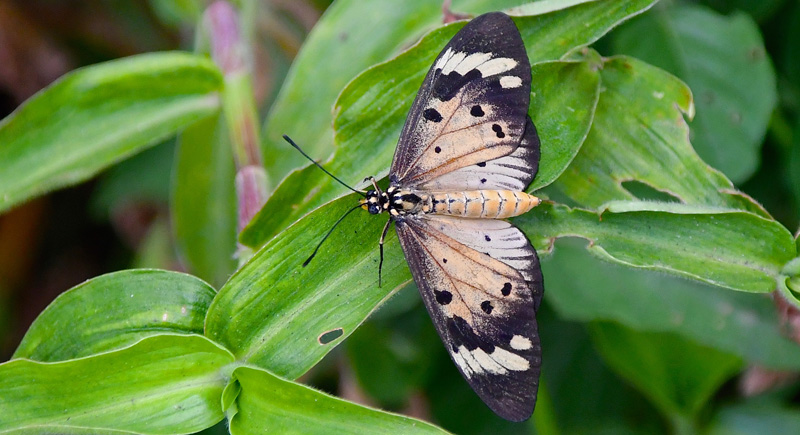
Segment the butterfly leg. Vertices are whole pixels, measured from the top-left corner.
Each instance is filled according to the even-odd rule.
[[[382,232],[379,242],[380,259],[379,266],[379,288],[381,285],[382,267],[384,256],[384,251],[383,249],[385,238],[392,221],[391,217],[385,225]]]

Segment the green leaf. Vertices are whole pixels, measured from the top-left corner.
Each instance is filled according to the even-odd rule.
[[[750,0],[705,0],[700,3],[704,3],[725,14],[728,14],[737,11],[745,12],[758,21],[763,21],[779,11],[782,5],[788,2],[785,0],[762,0],[754,2]]]
[[[410,395],[415,391],[423,390],[423,386],[433,375],[433,367],[438,360],[432,356],[434,352],[443,353],[442,343],[434,329],[427,312],[421,305],[420,298],[415,286],[408,286],[394,297],[391,307],[397,306],[396,299],[409,297],[415,304],[416,309],[378,320],[375,315],[357,329],[345,342],[348,360],[361,388],[372,398],[393,409],[398,409],[407,404]],[[378,311],[383,315],[386,309]]]
[[[172,237],[170,231],[170,226],[167,218],[163,216],[158,216],[150,225],[145,235],[139,244],[135,257],[132,263],[132,267],[138,269],[152,269],[167,268],[176,264],[177,262],[175,255]]]
[[[265,371],[249,367],[238,367],[234,372],[235,377],[241,385],[241,390],[237,399],[237,414],[231,419],[230,428],[232,434],[274,433],[331,434],[360,434],[364,433],[377,434],[407,434],[428,433],[445,434],[445,431],[427,423],[407,417],[368,408],[328,395],[305,386],[281,379]]]
[[[221,77],[215,66],[205,58],[185,53],[174,52],[141,55],[84,68],[70,73],[32,98],[0,123],[0,211],[48,191],[85,180],[106,167],[161,141],[193,122],[214,113],[219,107],[218,92],[221,86]]]
[[[699,159],[688,140],[688,128],[682,114],[693,115],[691,92],[683,83],[664,71],[630,57],[617,57],[606,60],[602,67],[601,82],[604,90],[601,94],[591,131],[579,154],[556,183],[557,188],[582,205],[594,208],[612,200],[637,199],[622,183],[634,179],[685,203],[743,209],[766,215],[764,211],[748,197],[736,191],[728,179]]]
[[[361,211],[348,217],[321,247],[316,257],[305,267],[301,266],[322,239],[333,222],[358,203],[359,196],[352,194],[320,208],[273,239],[255,254],[222,288],[209,309],[206,324],[206,335],[224,344],[241,360],[269,370],[280,376],[292,379],[300,376],[349,335],[377,306],[410,280],[410,274],[393,230],[387,235],[381,288],[378,285],[378,239],[386,217],[376,218]],[[341,329],[342,333],[334,341],[321,343],[318,339],[324,333]]]
[[[532,66],[532,95],[529,113],[536,126],[542,143],[539,170],[536,177],[527,190],[533,192],[553,182],[565,170],[575,157],[589,132],[600,92],[599,74],[590,62],[551,62]]]
[[[673,334],[637,331],[612,323],[594,323],[591,328],[593,340],[599,352],[614,370],[622,377],[628,380],[653,401],[659,409],[674,420],[694,418],[719,387],[727,380],[738,372],[742,366],[741,360],[734,356],[697,344]]]
[[[678,334],[702,345],[711,347],[738,356],[746,361],[777,370],[797,370],[800,366],[800,347],[784,335],[778,321],[773,301],[769,298],[728,290],[657,273],[621,267],[592,257],[584,248],[584,242],[565,239],[557,242],[553,255],[543,259],[542,266],[547,286],[547,301],[563,318],[575,321],[614,321],[636,330]]]
[[[347,174],[346,181],[359,181],[370,175],[385,174],[391,160],[397,139],[407,113],[425,74],[441,49],[464,23],[458,22],[438,29],[425,36],[418,44],[392,60],[369,69],[348,84],[339,97],[336,104],[337,115],[334,124],[338,149],[332,160],[325,165],[334,174]],[[616,0],[591,2],[538,16],[515,17],[515,21],[522,34],[532,63],[556,60],[566,56],[573,49],[593,42],[621,21],[646,9],[652,4],[652,0]],[[280,231],[310,211],[341,194],[343,188],[316,168],[308,167],[290,174],[240,236],[240,242],[253,247],[260,246]],[[555,130],[546,129],[541,124],[539,133],[545,137],[558,137],[563,135],[575,139],[585,136],[585,118],[579,118]],[[590,82],[559,84],[561,91],[552,91],[553,95],[566,91],[571,85],[582,91],[591,86]],[[591,101],[591,95],[579,95],[575,92],[569,100],[584,104],[587,98]],[[534,106],[541,113],[563,109]],[[592,81],[590,76],[575,73],[579,79]],[[548,122],[536,118],[537,112],[530,112],[538,124]],[[569,146],[577,147],[581,144],[573,142]]]
[[[688,84],[696,95],[697,115],[692,124],[692,141],[698,153],[706,162],[719,169],[737,183],[748,179],[757,169],[759,162],[759,152],[770,117],[777,101],[776,78],[757,25],[749,15],[739,12],[724,16],[704,7],[679,2],[673,7],[657,8],[615,33],[613,41],[616,51],[632,55],[675,74]]]
[[[220,371],[226,365],[232,362],[232,355],[203,336],[160,335],[146,338],[131,347],[90,357],[55,363],[45,363],[22,359],[15,359],[0,365],[0,431],[22,431],[28,433],[111,433],[115,431],[146,434],[189,433],[209,427],[224,418],[220,405],[221,395],[226,382]]]
[[[551,247],[553,239],[560,237],[581,237],[590,241],[589,251],[600,258],[633,267],[669,272],[730,289],[754,292],[773,292],[783,265],[795,256],[794,238],[780,223],[747,212],[671,203],[620,201],[607,204],[599,213],[546,203],[513,220],[540,249]]]
[[[141,202],[160,205],[167,202],[169,197],[169,183],[175,148],[173,141],[167,141],[161,144],[146,150],[110,168],[98,177],[99,179],[92,195],[90,204],[92,217],[98,220],[112,220],[115,212],[119,212],[127,206]]]
[[[219,115],[201,121],[185,129],[179,138],[171,196],[172,223],[178,248],[192,273],[217,286],[222,285],[236,268],[235,260],[237,229],[236,196],[234,185],[235,170],[229,137],[224,117]]]
[[[747,403],[724,407],[715,415],[710,428],[706,433],[710,435],[759,435],[769,433],[781,434],[800,433],[800,413],[796,408],[778,404]]]
[[[157,270],[127,270],[97,277],[75,287],[60,295],[37,318],[27,332],[13,358],[25,358],[46,362],[60,361],[83,357],[129,345],[145,337],[165,332],[189,334],[193,333],[202,334],[206,312],[215,294],[214,289],[195,277],[181,273]]]
[[[540,393],[533,419],[535,424],[541,417],[541,387],[546,385],[551,397],[560,433],[585,433],[629,434],[663,433],[662,425],[657,412],[644,397],[615,374],[601,358],[592,342],[586,325],[565,321],[549,310],[549,304],[545,302],[537,313],[537,320],[543,348],[543,367]],[[559,290],[552,285],[552,274],[545,275],[548,296],[544,299],[549,302],[553,291]],[[575,306],[583,301],[572,301]]]
[[[198,21],[202,13],[204,3],[199,0],[147,0],[153,12],[163,23],[174,27],[178,27],[183,24],[194,23]]]

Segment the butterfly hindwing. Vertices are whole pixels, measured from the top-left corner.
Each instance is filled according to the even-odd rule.
[[[457,367],[483,401],[500,416],[515,421],[528,419],[535,405],[541,360],[541,352],[535,316],[535,299],[541,298],[541,274],[535,252],[520,231],[505,221],[454,218],[446,216],[419,216],[397,221],[396,228],[403,250],[426,306],[440,336]]]
[[[466,25],[444,48],[428,73],[407,117],[395,154],[390,172],[393,183],[414,187],[460,168],[496,159],[512,153],[518,146],[525,130],[527,110],[529,105],[531,73],[529,61],[519,32],[511,19],[503,13],[489,13],[476,18]]]
[[[510,266],[521,274],[532,294],[535,310],[538,310],[539,304],[543,295],[543,280],[538,255],[522,231],[505,220],[481,219],[464,219],[439,215],[429,215],[425,217],[433,228],[438,228],[446,235],[469,248],[485,254]]]

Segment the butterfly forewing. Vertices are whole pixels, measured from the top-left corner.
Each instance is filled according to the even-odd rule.
[[[541,285],[541,274],[535,253],[519,230],[504,221],[465,219],[442,216],[408,218],[397,226],[397,233],[413,276],[418,285],[427,309],[455,364],[482,400],[497,414],[509,420],[518,421],[529,418],[535,404],[541,360],[541,352],[535,316],[534,292],[530,285]],[[497,258],[506,258],[509,264]]]
[[[433,191],[495,189],[521,191],[533,180],[538,170],[538,164],[540,155],[539,140],[536,129],[530,118],[528,116],[525,131],[519,146],[510,154],[496,159],[469,165],[442,175],[418,186],[419,189]]]
[[[460,168],[496,159],[512,153],[518,146],[525,130],[527,110],[530,99],[531,69],[523,43],[513,20],[501,13],[489,13],[476,18],[465,26],[444,48],[428,73],[410,111],[400,137],[390,172],[393,182],[408,187],[419,185]]]

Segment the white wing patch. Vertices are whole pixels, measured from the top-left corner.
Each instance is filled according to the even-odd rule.
[[[434,65],[434,69],[440,69],[442,75],[447,75],[454,71],[462,76],[474,69],[480,71],[483,78],[503,73],[512,69],[517,65],[517,61],[510,58],[498,58],[492,59],[492,53],[474,53],[468,54],[464,52],[455,52],[449,47],[442,56],[438,59]],[[520,86],[503,86],[501,77],[501,86],[506,87],[515,87]],[[517,78],[520,84],[521,86],[521,79]],[[508,77],[516,78],[512,76],[505,76]]]
[[[522,86],[522,81],[520,77],[514,76],[502,76],[499,81],[502,88],[516,88]]]
[[[531,348],[532,342],[527,338],[520,335],[514,335],[510,341],[511,347],[516,350],[526,350]]]
[[[524,371],[530,369],[530,363],[523,357],[514,353],[496,346],[493,352],[488,353],[479,347],[470,351],[463,345],[458,347],[457,351],[451,351],[451,355],[456,363],[462,370],[465,375],[470,378],[474,375],[488,373],[496,375],[504,375],[511,371]]]
[[[488,61],[478,66],[477,68],[481,73],[484,78],[498,74],[503,73],[512,69],[517,65],[517,61],[513,59],[509,58],[496,58]]]

